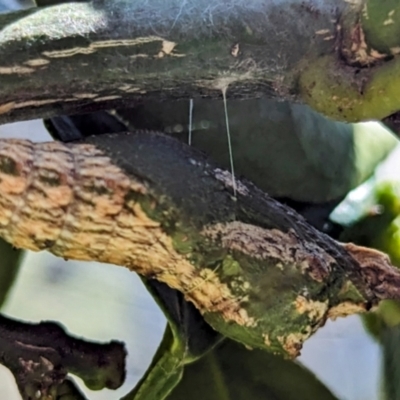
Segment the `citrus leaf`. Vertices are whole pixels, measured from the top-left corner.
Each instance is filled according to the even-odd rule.
[[[204,320],[200,313],[192,304],[185,301],[182,294],[155,280],[143,280],[146,286],[166,316],[168,323],[163,339],[156,353],[150,366],[144,376],[138,384],[123,400],[165,399],[181,379],[185,366],[201,357],[221,340],[222,336],[213,330]]]
[[[168,324],[163,339],[150,366],[143,377],[133,390],[120,400],[126,400],[165,399],[168,395],[178,383],[182,377],[184,365],[184,356],[181,352],[179,341],[175,341],[172,331]]]
[[[335,396],[309,371],[296,362],[289,361],[265,351],[259,350],[249,350],[239,343],[227,339],[198,361],[186,367],[182,380],[167,400],[204,400],[204,388],[206,388],[207,400],[307,400],[311,399],[328,400],[337,400]]]
[[[11,245],[0,238],[0,253],[1,257],[0,268],[0,308],[2,307],[6,300],[10,290],[14,282],[19,270],[23,260],[24,250],[16,249]]]
[[[381,341],[383,348],[383,372],[384,394],[386,400],[400,400],[400,324],[395,326],[385,328],[381,335]]]
[[[319,114],[307,106],[263,99],[229,100],[227,104],[234,165],[236,175],[242,175],[251,180],[259,187],[274,197],[286,197],[294,200],[320,203],[344,197],[349,191],[360,184],[372,174],[376,166],[398,144],[398,139],[380,123],[368,124],[364,123],[350,124],[331,120]],[[195,99],[193,105],[191,143],[205,152],[223,168],[230,169],[230,163],[223,100]],[[118,115],[132,129],[152,129],[164,131],[188,143],[189,138],[189,103],[180,101],[174,102],[148,102],[133,109],[117,110]]]

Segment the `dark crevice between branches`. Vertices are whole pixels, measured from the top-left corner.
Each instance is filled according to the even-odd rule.
[[[392,114],[382,120],[383,123],[387,126],[399,137],[400,137],[400,111],[397,112]]]

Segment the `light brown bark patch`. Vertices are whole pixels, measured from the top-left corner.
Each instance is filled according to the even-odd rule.
[[[92,144],[67,145],[56,142],[34,144],[24,140],[0,140],[0,236],[17,247],[35,251],[47,250],[63,258],[111,263],[127,267],[141,274],[153,277],[184,293],[186,299],[194,303],[202,313],[218,313],[226,320],[245,326],[254,326],[255,321],[240,304],[244,300],[234,296],[227,285],[221,282],[214,271],[195,267],[174,249],[172,239],[162,231],[158,222],[149,218],[136,199],[149,193],[146,183],[127,175]]]
[[[288,233],[275,229],[266,229],[237,221],[227,223],[220,223],[206,227],[202,233],[206,236],[216,241],[220,240],[224,248],[240,252],[260,260],[274,260],[277,266],[294,265],[298,267],[303,273],[307,273],[314,280],[321,282],[330,274],[331,266],[336,261],[324,250],[313,243],[301,241],[292,229]]]
[[[389,298],[398,299],[400,298],[400,271],[391,264],[390,259],[388,255],[377,250],[368,248],[369,247],[358,246],[352,243],[345,243],[343,245],[352,258],[356,261],[359,266],[362,277],[366,283],[366,287],[379,299],[385,299]]]
[[[312,332],[310,328],[306,327],[304,333],[291,333],[286,336],[280,336],[277,338],[280,343],[289,356],[293,359],[300,355],[300,351],[305,340],[309,338]]]
[[[265,345],[268,347],[272,346],[271,345],[271,341],[268,334],[263,334],[262,337],[263,335]]]
[[[230,172],[217,168],[213,171],[214,173],[214,177],[225,185],[225,187],[231,190],[235,187],[238,193],[244,196],[246,196],[250,194],[249,190],[244,184],[239,181],[234,181],[235,178],[233,176]]]
[[[324,321],[326,317],[326,314],[328,310],[328,301],[323,302],[319,301],[311,300],[299,295],[295,301],[295,305],[296,311],[300,314],[307,314],[309,318],[311,323],[319,323]]]
[[[350,30],[348,34],[350,36],[346,42],[348,47],[346,45],[342,46],[342,53],[350,64],[358,63],[362,65],[367,66],[371,65],[387,57],[387,54],[383,54],[369,47],[365,39],[365,35],[361,23],[356,23]]]
[[[361,303],[354,303],[349,301],[345,301],[335,306],[330,308],[328,312],[328,318],[334,320],[335,320],[340,317],[345,317],[350,315],[362,313],[367,311],[366,308],[365,304]]]
[[[0,114],[4,114],[10,111],[14,108],[15,104],[15,103],[13,100],[12,102],[4,103],[5,104],[0,104]]]

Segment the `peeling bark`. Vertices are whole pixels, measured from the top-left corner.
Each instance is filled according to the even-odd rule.
[[[400,274],[381,253],[352,245],[343,246],[308,225],[304,219],[289,208],[277,202],[246,181],[237,182],[237,195],[233,197],[233,183],[229,173],[214,167],[198,151],[162,134],[137,131],[133,133],[96,136],[74,144],[47,143],[42,144],[13,140],[0,140],[0,235],[16,246],[37,250],[48,250],[61,257],[115,263],[162,282],[182,292],[187,300],[192,302],[215,329],[225,335],[253,347],[267,348],[291,357],[298,355],[303,342],[330,317],[366,310],[384,298],[399,298]]]

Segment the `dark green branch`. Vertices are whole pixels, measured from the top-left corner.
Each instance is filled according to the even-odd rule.
[[[90,3],[76,2],[28,10],[0,16],[0,123],[4,122],[124,106],[150,99],[184,99],[202,96],[220,98],[222,90],[228,89],[228,97],[255,97],[266,96],[305,102],[327,115],[349,121],[376,118],[381,119],[400,109],[398,76],[396,12],[387,4],[388,16],[382,21],[381,13],[369,11],[367,21],[363,2],[354,6],[351,2],[328,0],[307,3],[290,0],[272,2],[238,0],[231,2],[219,0],[211,4],[205,0],[139,1],[116,0],[109,2],[94,0]],[[373,11],[376,3],[371,0],[367,4]]]
[[[0,16],[0,122],[48,116],[79,111],[88,111],[112,105],[124,105],[150,98],[166,99],[202,96],[221,97],[221,91],[229,86],[228,97],[258,97],[264,95],[283,98],[296,98],[298,74],[305,60],[310,61],[322,55],[333,53],[335,44],[335,21],[345,4],[338,6],[334,0],[324,0],[315,5],[288,0],[283,0],[279,3],[271,2],[238,0],[234,2],[202,0],[198,1],[120,0],[105,2],[98,0],[91,3],[72,3],[28,10]]]
[[[379,0],[366,0],[361,15],[361,23],[365,36],[365,40],[369,47],[382,54],[393,55],[399,54],[400,50],[400,3],[396,0],[387,0],[383,2]]]

